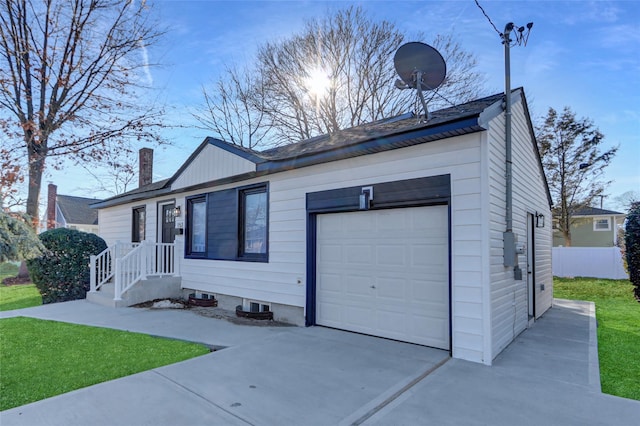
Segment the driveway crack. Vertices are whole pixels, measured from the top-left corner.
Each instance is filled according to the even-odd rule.
[[[364,406],[361,410],[357,411],[342,421],[340,425],[345,425],[357,426],[361,425],[373,416],[421,381],[452,358],[446,357],[423,372],[412,379],[390,395],[386,397],[382,395],[378,398],[384,398],[379,402],[375,399],[368,404]],[[366,410],[365,412],[354,420],[352,419],[364,410]],[[367,410],[371,404],[375,404],[375,405]]]
[[[241,417],[237,414],[218,404],[204,396],[196,392],[173,379],[163,374],[156,370],[151,370],[151,372],[156,374],[168,381],[174,384],[187,392],[193,395],[218,408],[236,418],[244,423],[248,424],[246,425],[256,426],[256,425]]]

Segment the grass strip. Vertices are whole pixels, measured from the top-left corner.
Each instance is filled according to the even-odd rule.
[[[10,286],[0,285],[0,311],[4,311],[24,308],[42,305],[42,298],[34,284],[23,284]]]
[[[554,297],[566,299],[594,301],[596,306],[596,316],[598,323],[598,347],[602,392],[609,394],[632,399],[640,400],[640,331],[640,304],[634,298],[632,284],[626,280],[613,280],[590,278],[556,278],[554,280]]]
[[[117,330],[22,317],[0,319],[0,410],[4,410],[92,385],[181,361],[208,353],[209,349],[203,345]]]

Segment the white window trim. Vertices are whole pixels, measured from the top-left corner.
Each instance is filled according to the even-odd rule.
[[[263,307],[267,307],[268,311],[271,311],[271,303],[267,302],[249,299],[244,299],[243,302],[243,310],[247,312],[251,312],[251,303],[255,303],[260,305],[260,312],[266,312]]]
[[[611,218],[594,218],[593,221],[593,231],[597,232],[606,231],[611,231]],[[603,221],[606,220],[607,222],[607,228],[598,228],[597,225],[599,221]]]

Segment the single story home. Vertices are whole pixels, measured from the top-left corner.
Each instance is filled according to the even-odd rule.
[[[89,206],[100,201],[99,199],[57,194],[57,186],[51,183],[48,185],[47,212],[46,229],[63,228],[73,229],[85,232],[98,234],[98,212]]]
[[[275,319],[303,326],[320,325],[445,349],[456,358],[489,364],[513,339],[551,306],[553,293],[551,269],[551,225],[550,198],[523,89],[512,90],[512,181],[514,253],[504,253],[506,196],[505,95],[498,94],[431,113],[429,121],[407,114],[259,152],[211,138],[205,139],[170,179],[149,184],[93,205],[99,210],[100,235],[110,244],[148,240],[155,244],[174,244],[175,271],[185,292],[215,296],[222,307],[273,312]]]
[[[616,247],[618,243],[618,233],[626,218],[626,214],[615,211],[600,208],[590,207],[586,207],[577,210],[573,215],[570,227],[571,235],[571,247]],[[561,247],[565,245],[564,237],[560,231],[554,225],[553,236],[553,247]]]

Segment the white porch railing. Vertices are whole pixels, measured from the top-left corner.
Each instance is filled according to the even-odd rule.
[[[94,292],[99,290],[101,286],[113,278],[114,286],[114,300],[121,300],[122,294],[138,282],[146,279],[150,276],[170,276],[177,275],[175,256],[175,245],[171,243],[156,243],[148,241],[144,241],[140,243],[117,243],[113,246],[108,248],[98,255],[90,257],[90,291]]]

